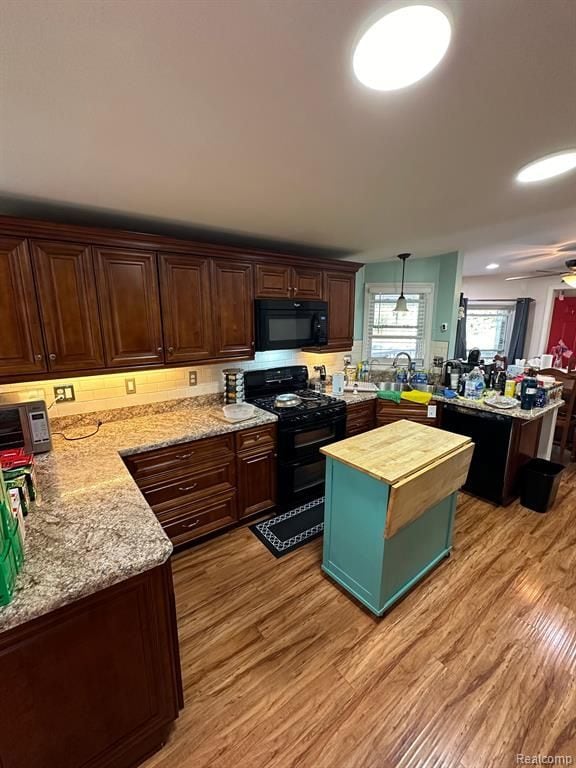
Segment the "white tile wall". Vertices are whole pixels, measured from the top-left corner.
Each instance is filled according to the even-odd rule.
[[[56,417],[151,403],[172,399],[210,394],[223,391],[224,383],[222,369],[230,367],[240,367],[247,370],[294,364],[306,364],[312,377],[314,365],[325,364],[329,374],[343,368],[343,353],[324,354],[316,355],[295,350],[256,353],[255,361],[214,365],[201,365],[153,371],[137,371],[82,377],[64,377],[60,379],[4,385],[0,385],[0,393],[17,391],[28,399],[44,399],[50,405],[54,400],[53,387],[68,384],[74,385],[76,401],[71,403],[55,403],[50,410],[50,416]],[[136,394],[126,395],[125,378],[136,379]],[[188,374],[192,369],[197,372],[197,385],[190,388]]]

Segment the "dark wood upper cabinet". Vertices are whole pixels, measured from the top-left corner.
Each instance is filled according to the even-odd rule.
[[[31,264],[26,242],[20,238],[0,237],[0,284],[3,298],[0,302],[0,375],[43,373],[47,370],[44,346],[41,331],[38,307]]]
[[[212,322],[210,307],[210,263],[208,259],[193,256],[169,254],[158,254],[166,362],[184,362],[205,359],[211,357],[213,345]]]
[[[328,303],[328,335],[329,341],[325,351],[348,350],[353,346],[354,320],[355,275],[348,272],[326,271],[324,275],[324,298]]]
[[[255,290],[256,298],[282,298],[321,299],[323,292],[322,270],[302,267],[293,267],[286,265],[262,264],[255,264]]]
[[[314,300],[322,299],[323,293],[323,272],[318,269],[312,269],[296,267],[292,269],[292,296],[295,298]]]
[[[268,264],[255,264],[255,298],[289,298],[291,295],[291,269],[289,266]]]
[[[49,371],[60,371],[102,368],[104,364],[102,339],[95,281],[90,245],[53,242],[32,242],[32,254],[48,356]]]
[[[212,263],[212,291],[214,334],[214,346],[215,356],[228,357],[244,357],[251,356],[254,350],[253,273],[252,264],[218,259]]]
[[[148,252],[111,248],[96,248],[94,252],[98,294],[104,340],[106,364],[111,367],[127,367],[135,365],[147,365],[160,364],[164,362],[156,254]]]

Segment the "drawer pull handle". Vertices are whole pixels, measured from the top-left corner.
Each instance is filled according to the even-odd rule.
[[[255,437],[256,440],[259,440],[261,436],[260,434],[256,434]]]
[[[194,452],[192,450],[192,452],[181,454],[176,455],[176,458],[179,460],[185,460],[189,458],[193,455]]]
[[[199,483],[194,483],[188,486],[180,486],[178,489],[179,491],[184,492],[190,491],[196,488],[198,484]]]
[[[182,527],[187,528],[193,528],[197,526],[199,524],[200,520],[199,518],[190,523],[185,524],[184,523]]]

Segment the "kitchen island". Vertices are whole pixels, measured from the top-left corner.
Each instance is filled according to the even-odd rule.
[[[532,458],[550,459],[557,413],[564,401],[555,401],[544,407],[525,411],[519,407],[508,410],[500,410],[490,406],[480,400],[472,400],[460,397],[451,399],[435,396],[435,400],[438,404],[438,426],[451,432],[470,437],[475,445],[470,470],[463,489],[485,500],[505,506],[518,498],[522,467]]]
[[[54,433],[54,450],[35,459],[40,498],[27,517],[26,561],[11,604],[0,609],[0,701],[0,765],[4,768],[131,768],[161,746],[183,703],[170,557],[173,546],[129,472],[123,457],[275,422],[277,417],[259,410],[254,420],[231,425],[214,416],[214,403],[193,398],[125,411],[93,414],[89,417],[69,417],[52,428],[74,438],[93,433],[96,416],[104,421],[97,434],[73,443]]]
[[[404,420],[332,444],[321,449],[327,457],[323,571],[377,615],[381,615],[450,553],[457,492],[466,479],[474,447],[469,438],[447,433],[432,427]]]

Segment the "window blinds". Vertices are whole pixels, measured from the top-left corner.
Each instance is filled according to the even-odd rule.
[[[405,293],[408,309],[407,313],[395,313],[394,308],[399,295],[384,293],[375,288],[368,289],[368,311],[366,348],[368,358],[382,358],[383,363],[386,359],[394,358],[398,352],[408,352],[416,364],[420,366],[424,364],[425,353],[424,349],[428,293]]]

